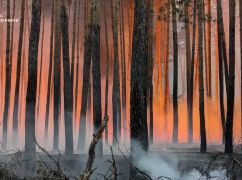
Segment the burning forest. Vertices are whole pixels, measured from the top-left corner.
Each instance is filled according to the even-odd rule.
[[[0,0],[0,152],[0,179],[71,179],[90,180],[94,179],[115,180],[123,179],[140,180],[157,180],[242,179],[242,28],[242,0],[34,0]]]

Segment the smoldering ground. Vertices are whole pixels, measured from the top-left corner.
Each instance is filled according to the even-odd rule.
[[[110,148],[108,145],[104,147],[104,154],[103,158],[96,157],[92,167],[93,171],[91,179],[114,179],[114,168],[113,161],[115,161],[115,167],[117,171],[117,179],[129,179],[130,171],[131,166],[135,167],[152,179],[192,180],[201,179],[231,179],[231,172],[229,175],[227,167],[223,166],[223,162],[230,161],[224,156],[218,157],[216,166],[211,167],[208,171],[208,167],[211,162],[211,157],[217,153],[211,153],[203,154],[192,152],[158,152],[154,151],[144,152],[138,143],[134,146],[135,154],[134,153],[132,164],[129,158],[129,145],[119,143],[117,147],[112,147],[113,151],[113,158]],[[84,154],[65,155],[61,153],[53,154],[42,149],[41,144],[39,149],[37,147],[36,162],[36,171],[31,178],[40,179],[44,179],[54,177],[61,179],[67,178],[70,179],[76,179],[82,174],[88,157],[87,152]],[[8,179],[11,177],[18,179],[24,179],[24,168],[23,151],[18,150],[16,151],[11,151],[5,152],[1,151],[0,162],[0,176],[5,177],[0,179]],[[148,179],[143,176],[137,175],[138,179]],[[237,155],[238,161],[242,162],[240,155]],[[237,174],[238,178],[242,174]]]

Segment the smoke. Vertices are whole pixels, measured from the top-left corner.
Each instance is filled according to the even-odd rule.
[[[179,158],[176,154],[172,154],[172,157],[169,156],[165,154],[165,156],[161,156],[161,153],[155,152],[145,152],[141,147],[139,143],[135,143],[133,147],[133,152],[135,152],[133,157],[134,161],[134,166],[135,166],[139,169],[146,172],[152,179],[157,179],[162,176],[162,177],[166,177],[171,179],[174,180],[190,180],[207,179],[207,176],[200,174],[202,173],[195,169],[190,169],[189,171],[185,172],[182,173],[178,166],[179,160],[181,157]],[[226,170],[221,169],[223,168],[218,167],[218,169],[211,171],[208,175],[209,177],[213,177],[215,179],[228,179],[226,174]]]

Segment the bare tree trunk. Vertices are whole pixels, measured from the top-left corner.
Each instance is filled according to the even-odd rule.
[[[185,23],[186,41],[186,63],[187,69],[186,73],[187,81],[187,105],[188,123],[188,141],[189,143],[193,143],[193,124],[191,116],[190,118],[191,112],[191,104],[190,106],[191,100],[191,93],[192,89],[190,88],[191,70],[191,53],[190,36],[190,26],[189,9],[189,5],[190,1],[187,1],[185,4]]]
[[[93,109],[94,129],[94,130],[95,135],[98,131],[102,122],[102,117],[101,96],[101,82],[100,61],[100,0],[93,0],[92,5],[93,14],[92,41],[92,68],[93,88]],[[101,157],[103,154],[102,138],[101,138],[98,143],[96,149],[96,153],[98,157]]]
[[[234,112],[233,114],[234,108],[234,94],[235,88],[234,90],[235,80],[235,10],[236,4],[235,0],[230,0],[229,3],[229,75],[227,83],[228,87],[227,96],[227,111],[225,140],[225,153],[232,153],[233,151],[233,124]]]
[[[42,72],[43,56],[44,46],[44,36],[45,30],[44,32],[45,24],[45,12],[44,14],[45,8],[45,1],[43,0],[41,1],[42,21],[42,27],[41,42],[41,47],[40,62],[39,78],[38,83],[38,99],[37,104],[38,102],[37,111],[37,116],[39,119],[40,104],[41,106],[40,102],[41,90]]]
[[[28,82],[27,89],[26,104],[25,135],[25,150],[24,159],[26,163],[25,171],[27,175],[32,175],[32,174],[35,169],[35,158],[36,154],[35,137],[35,118],[36,102],[37,80],[37,71],[38,49],[40,32],[41,14],[41,4],[40,0],[33,0],[32,3],[32,13],[31,28],[29,40],[29,44],[28,65]]]
[[[124,19],[123,1],[124,0],[120,0],[120,34],[121,44],[120,42],[121,56],[121,62],[122,68],[121,66],[122,72],[122,113],[123,119],[122,117],[123,122],[121,130],[122,128],[126,129],[126,59],[125,42],[125,33],[124,28],[125,30],[124,24],[125,26]],[[126,134],[124,130],[123,132],[123,137],[125,141],[126,138]]]
[[[54,35],[53,37],[54,29],[54,18],[55,4],[53,0],[52,5],[51,22],[50,42],[50,49],[49,62],[48,77],[47,94],[46,110],[45,121],[45,140],[49,139],[48,138],[48,134],[49,120],[50,107],[51,95],[51,82],[53,81],[52,77],[53,61],[53,49]]]
[[[92,42],[92,20],[93,22],[92,12],[88,12],[88,16],[87,18],[88,20],[86,29],[85,33],[84,52],[84,57],[83,76],[82,95],[81,106],[81,110],[79,131],[78,144],[77,149],[78,151],[82,150],[83,151],[85,147],[86,131],[86,118],[87,108],[88,92],[90,77],[91,58]]]
[[[177,25],[176,8],[175,10],[176,2],[175,0],[172,0],[172,19],[173,37],[173,63],[174,67],[173,72],[173,109],[173,143],[178,143],[178,100],[177,96],[178,92],[178,50],[177,33]]]
[[[113,118],[113,137],[114,135],[113,142],[114,147],[117,143],[116,141],[120,138],[120,134],[121,126],[120,128],[121,122],[121,115],[120,96],[120,85],[119,68],[119,64],[118,45],[118,20],[119,4],[119,0],[114,0],[114,8],[112,5],[113,19],[112,27],[113,31],[113,39],[114,59],[113,78],[113,91],[112,98]]]
[[[188,113],[189,120],[191,126],[190,127],[191,129],[190,134],[190,139],[191,137],[193,141],[193,126],[191,124],[193,124],[193,103],[194,81],[194,67],[195,55],[196,37],[196,28],[197,10],[197,0],[194,0],[193,9],[193,25],[192,30],[193,28],[192,35],[192,46],[191,63],[190,86],[190,97],[189,95],[190,100],[188,101],[190,101],[188,109],[190,109],[189,114]]]
[[[106,16],[107,18],[106,9],[106,4],[104,1],[104,14],[105,28],[105,32],[106,48],[106,78],[105,95],[105,107],[104,116],[106,117],[108,114],[108,100],[109,84],[109,52],[108,35],[108,30],[107,21]],[[106,126],[105,129],[105,143],[108,144],[108,126]]]
[[[150,138],[150,143],[153,144],[153,103],[153,71],[154,57],[153,52],[154,34],[153,30],[154,22],[153,24],[154,10],[154,1],[152,0],[148,1],[147,2],[147,12],[146,16],[147,22],[147,48],[148,66],[148,70],[147,93],[149,113],[150,123],[150,135],[149,140]]]
[[[240,69],[241,73],[241,82],[240,80],[241,84],[241,139],[242,137],[242,0],[240,0],[239,3],[239,7],[240,15],[239,13],[240,17],[240,47],[241,61],[241,71]]]
[[[8,121],[8,116],[10,100],[10,96],[11,80],[11,76],[12,62],[10,58],[10,53],[11,49],[10,45],[10,23],[8,20],[7,25],[7,29],[6,46],[6,76],[5,85],[5,101],[4,106],[3,123],[3,133],[2,140],[3,148],[5,149],[7,146],[7,139]],[[10,0],[7,0],[7,19],[10,19]]]
[[[219,96],[220,104],[221,122],[223,133],[222,138],[222,142],[224,145],[225,137],[225,118],[224,101],[224,83],[223,85],[224,81],[223,75],[224,77],[223,70],[223,59],[225,58],[223,52],[222,34],[223,20],[222,9],[221,4],[221,0],[217,0],[217,15],[218,21],[217,21],[218,39],[218,46],[219,64]]]
[[[198,11],[198,52],[199,70],[199,105],[200,123],[200,137],[201,139],[200,152],[206,152],[207,147],[206,138],[205,118],[204,109],[204,89],[203,70],[203,27],[202,23],[203,19],[202,12],[202,4],[203,4],[202,0],[199,0],[197,5]]]
[[[19,39],[18,46],[17,63],[16,79],[15,92],[14,104],[13,119],[13,125],[14,137],[14,141],[18,142],[18,131],[19,115],[19,102],[20,84],[20,80],[21,72],[20,72],[22,56],[23,44],[23,38],[25,15],[25,0],[22,0],[21,3],[21,18],[20,22]]]
[[[60,11],[61,15],[62,45],[62,49],[64,72],[64,102],[65,130],[65,154],[73,154],[73,123],[72,119],[73,115],[73,93],[71,75],[70,69],[69,50],[69,44],[68,23],[68,19],[66,11],[65,2],[62,1]]]
[[[53,149],[54,151],[58,151],[59,149],[59,115],[60,97],[60,93],[61,95],[60,88],[60,77],[61,77],[60,73],[60,69],[61,49],[61,24],[60,19],[61,21],[59,9],[60,9],[60,0],[56,0],[55,3],[55,38],[54,48],[55,46],[54,53],[54,134]]]
[[[146,152],[149,145],[148,140],[147,116],[147,80],[148,68],[147,55],[146,32],[146,0],[135,0],[135,6],[134,25],[133,38],[132,51],[131,74],[131,81],[130,104],[130,118],[131,140],[131,160],[135,152],[135,146],[137,146],[137,141]]]

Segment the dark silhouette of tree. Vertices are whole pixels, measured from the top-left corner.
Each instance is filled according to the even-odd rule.
[[[60,93],[61,95],[60,88],[60,69],[61,49],[61,33],[60,10],[60,0],[56,0],[55,3],[55,41],[54,45],[55,49],[54,50],[54,134],[53,149],[54,151],[58,151],[59,147],[59,119],[60,99]]]
[[[83,150],[84,150],[85,146],[86,132],[86,120],[87,108],[88,92],[90,77],[91,58],[92,40],[92,21],[93,23],[92,8],[87,14],[89,15],[86,18],[88,22],[87,21],[87,26],[85,29],[84,51],[84,62],[83,71],[82,90],[81,109],[79,131],[78,144],[77,149],[78,151]],[[88,8],[89,4],[87,1],[87,6],[85,6],[86,10]]]
[[[189,5],[190,1],[186,1],[185,4],[185,24],[186,42],[186,64],[187,68],[186,68],[187,86],[187,104],[188,122],[188,142],[191,143],[193,142],[193,124],[191,116],[190,118],[191,112],[191,91],[194,91],[190,88],[191,70],[191,52],[190,35],[190,24],[189,9]]]
[[[109,52],[108,35],[108,34],[107,17],[106,19],[107,15],[106,10],[106,4],[104,1],[104,14],[105,32],[106,48],[106,76],[105,93],[105,105],[104,116],[105,118],[108,114],[108,100],[109,84]],[[105,143],[108,144],[108,126],[106,126],[105,129]]]
[[[8,20],[7,24],[7,28],[6,43],[6,69],[5,92],[5,101],[4,106],[3,123],[3,133],[2,140],[3,148],[5,149],[7,146],[7,139],[8,121],[8,117],[10,101],[10,96],[11,80],[12,62],[10,58],[10,53],[11,49],[10,45],[10,23]],[[10,0],[7,0],[7,19],[10,19]]]
[[[23,44],[24,27],[25,17],[25,0],[21,0],[21,17],[20,22],[19,39],[18,46],[17,63],[16,79],[15,92],[14,104],[13,119],[13,123],[14,139],[17,140],[18,140],[18,129],[19,115],[19,102],[20,84],[20,72],[22,56]]]
[[[66,11],[65,3],[62,1],[60,10],[61,16],[61,20],[62,40],[62,50],[64,70],[64,112],[65,118],[64,116],[65,126],[65,154],[72,154],[73,152],[73,123],[72,119],[73,115],[73,94],[72,83],[69,60],[69,48],[68,19]]]
[[[153,141],[153,71],[154,57],[153,52],[154,34],[153,30],[154,22],[153,24],[154,10],[154,4],[153,0],[149,0],[151,1],[147,1],[147,23],[147,45],[148,69],[148,86],[147,91],[149,112],[150,124],[150,142],[152,145]]]
[[[112,15],[113,21],[112,25],[113,35],[113,41],[114,59],[113,78],[113,87],[112,98],[113,118],[113,144],[114,146],[118,143],[115,141],[120,138],[121,132],[121,114],[120,95],[120,86],[119,67],[119,63],[118,44],[118,21],[119,3],[120,3],[119,0],[114,0],[114,6],[112,6],[112,10],[113,14]]]
[[[92,40],[92,68],[93,88],[93,107],[94,133],[98,133],[97,132],[102,122],[102,117],[101,96],[101,83],[100,62],[100,0],[93,0],[92,5],[93,13]],[[102,156],[103,154],[102,139],[100,139],[96,147],[96,153],[98,157]]]
[[[223,75],[224,77],[223,70],[223,59],[225,58],[227,62],[227,57],[224,57],[223,50],[223,46],[225,45],[221,42],[225,41],[223,39],[224,34],[223,27],[223,18],[222,11],[221,0],[217,0],[217,16],[218,20],[217,21],[218,39],[218,46],[219,64],[219,92],[220,108],[221,122],[223,133],[222,138],[222,142],[224,145],[225,137],[225,118],[224,101],[224,80]]]
[[[230,0],[229,3],[229,74],[227,84],[227,116],[226,121],[225,140],[225,153],[232,153],[233,151],[233,131],[234,105],[234,96],[235,76],[235,15],[236,9],[235,11],[236,4],[235,0]]]
[[[32,13],[31,28],[29,40],[29,44],[28,65],[28,83],[27,87],[26,104],[25,133],[25,148],[24,159],[26,163],[26,174],[30,175],[33,171],[35,168],[34,164],[35,164],[36,149],[35,142],[35,120],[36,102],[37,80],[37,71],[38,49],[40,32],[41,14],[41,4],[40,0],[33,0],[32,3]]]
[[[134,21],[133,41],[132,48],[131,76],[131,80],[130,103],[130,119],[131,141],[131,159],[134,152],[135,146],[137,146],[136,141],[141,144],[142,148],[147,151],[149,146],[148,141],[147,115],[147,74],[148,69],[146,39],[146,0],[135,0]]]
[[[174,65],[173,72],[173,143],[178,143],[178,96],[177,98],[178,94],[178,52],[177,27],[177,20],[176,5],[176,1],[174,0],[172,0],[172,20],[173,38],[173,67]]]
[[[203,1],[201,0],[199,0],[197,4],[198,12],[198,52],[199,70],[199,106],[200,124],[200,140],[201,138],[200,152],[206,152],[207,147],[206,138],[205,118],[204,109],[204,89],[203,70],[203,24],[202,26],[203,20],[202,9]]]
[[[50,107],[51,95],[51,82],[53,81],[52,77],[53,67],[53,51],[54,33],[54,8],[55,10],[54,4],[55,4],[53,0],[52,5],[51,20],[51,24],[50,41],[50,49],[49,60],[48,77],[47,94],[46,110],[45,121],[45,140],[49,139],[48,138],[48,134],[49,120]]]
[[[41,41],[41,47],[40,60],[39,64],[40,64],[39,74],[38,85],[38,99],[37,103],[38,101],[37,112],[37,116],[39,119],[39,114],[41,103],[40,104],[41,94],[41,87],[42,77],[43,61],[44,41],[45,25],[45,12],[44,14],[45,8],[45,1],[43,0],[41,2],[42,20],[42,24]]]

